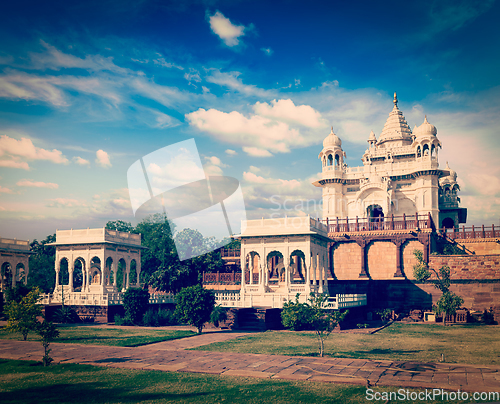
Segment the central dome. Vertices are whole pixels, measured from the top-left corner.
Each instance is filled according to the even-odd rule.
[[[323,141],[323,146],[324,148],[336,146],[341,147],[342,143],[341,139],[333,132],[333,126],[330,133]]]

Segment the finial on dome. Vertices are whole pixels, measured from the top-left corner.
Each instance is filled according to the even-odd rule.
[[[425,114],[424,123],[428,123],[426,115]]]
[[[333,128],[333,126],[331,126],[331,133],[334,133]]]
[[[393,101],[395,106],[397,107],[397,105],[398,101],[396,92],[394,92],[394,101]]]
[[[446,169],[450,169],[448,162],[447,160],[446,163]]]

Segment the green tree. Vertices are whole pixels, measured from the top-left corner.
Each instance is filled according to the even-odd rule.
[[[144,313],[146,312],[149,301],[149,291],[137,288],[128,288],[123,296],[123,305],[125,310],[126,316],[128,316],[134,324],[139,324],[142,320]]]
[[[175,314],[182,322],[186,322],[191,325],[197,328],[199,334],[201,334],[204,324],[210,320],[210,317],[215,305],[215,296],[213,291],[205,289],[200,285],[183,288],[176,296],[176,307]]]
[[[434,310],[436,313],[443,316],[443,325],[446,326],[446,316],[454,315],[463,303],[464,301],[462,298],[449,290],[451,283],[450,268],[445,265],[438,270],[429,267],[424,260],[422,251],[418,250],[414,250],[414,254],[418,262],[414,265],[413,270],[414,276],[417,281],[425,283],[430,282],[443,293],[436,303]]]
[[[203,272],[216,272],[224,267],[224,263],[218,250],[212,251],[180,262],[174,245],[173,253],[153,274],[150,279],[150,284],[159,290],[176,293],[184,288],[202,283]],[[213,238],[204,238],[198,231],[190,229],[185,229],[175,236],[179,248],[182,248],[185,254],[195,255],[214,248],[215,242]]]
[[[55,264],[55,247],[47,244],[56,242],[56,234],[49,235],[40,242],[35,239],[30,245],[30,250],[35,253],[29,256],[29,263],[28,286],[37,286],[44,293],[50,293],[53,289],[56,281]]]
[[[8,317],[8,322],[6,328],[9,332],[20,332],[22,335],[25,342],[29,333],[36,330],[38,322],[37,320],[37,316],[41,316],[41,307],[38,303],[40,299],[40,292],[39,288],[35,287],[25,296],[18,302],[14,300],[10,301],[6,306],[5,313]]]
[[[162,214],[154,214],[146,218],[135,227],[135,232],[141,234],[141,244],[147,248],[141,252],[141,274],[149,283],[149,277],[160,269],[167,269],[173,266],[176,260],[176,252],[171,230],[166,215]]]
[[[114,230],[118,231],[125,232],[135,233],[136,231],[130,222],[126,222],[121,220],[115,220],[113,221],[108,221],[105,227],[106,229],[110,230]]]
[[[319,354],[322,358],[324,354],[324,342],[335,328],[339,322],[343,321],[349,311],[342,312],[335,310],[326,309],[328,298],[328,294],[317,294],[311,293],[307,303],[299,303],[299,294],[296,294],[296,302],[289,302],[285,304],[282,313],[282,322],[284,326],[295,330],[299,329],[309,329],[314,330],[319,344]]]
[[[49,348],[50,343],[59,336],[59,332],[55,326],[52,322],[45,321],[38,324],[37,328],[37,332],[41,338],[41,343],[44,348],[44,355],[42,361],[44,366],[49,366],[53,359],[49,355],[51,351]]]
[[[306,303],[300,303],[299,298],[300,294],[298,292],[294,301],[289,301],[283,304],[283,308],[281,314],[282,323],[284,327],[297,331],[311,329],[310,318],[310,306]]]

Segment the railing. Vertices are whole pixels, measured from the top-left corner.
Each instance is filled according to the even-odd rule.
[[[460,239],[466,240],[466,239],[489,238],[500,238],[500,229],[498,226],[496,229],[494,224],[490,227],[486,227],[483,225],[480,227],[476,227],[473,225],[469,227],[464,226],[460,229],[455,228],[449,229],[444,228],[439,230],[440,233],[444,235],[451,240]]]
[[[106,294],[74,292],[65,292],[64,299],[64,304],[75,306],[82,305],[103,306],[123,304],[123,293],[110,293]],[[175,303],[175,296],[172,294],[150,294],[149,304],[156,304]],[[62,304],[61,293],[54,293],[52,294],[43,294],[40,303],[45,305],[54,304]]]
[[[223,273],[218,272],[216,273],[203,273],[203,284],[241,284],[241,272]],[[254,274],[254,282],[258,283],[258,274]],[[249,283],[249,273],[246,273],[246,282]]]
[[[430,229],[434,230],[434,224],[430,212],[426,215],[411,215],[393,216],[378,218],[356,218],[328,219],[324,220],[328,227],[330,233],[362,232],[367,231],[390,230],[409,230]]]
[[[239,258],[240,256],[240,249],[234,249],[230,248],[226,249],[227,248],[222,248],[221,251],[221,257],[234,257]]]

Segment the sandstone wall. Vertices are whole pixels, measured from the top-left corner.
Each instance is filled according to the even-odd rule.
[[[334,255],[333,271],[337,279],[346,280],[353,280],[358,279],[361,271],[362,249],[356,242],[346,242],[346,243],[336,244],[334,247],[333,257]]]

